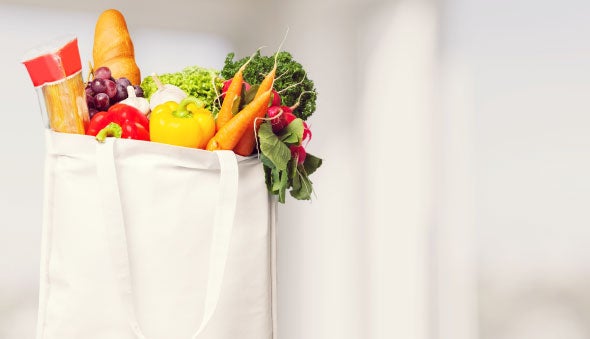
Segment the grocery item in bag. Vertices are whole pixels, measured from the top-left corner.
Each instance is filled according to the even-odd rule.
[[[133,85],[139,85],[141,82],[141,75],[140,70],[135,60],[135,55],[134,46],[128,30],[125,18],[122,13],[115,9],[108,9],[101,13],[96,23],[94,37],[93,54],[94,68],[108,67],[111,71],[114,78],[126,77]]]
[[[89,116],[86,101],[80,56],[76,37],[55,40],[43,47],[34,49],[28,52],[23,62],[37,91],[42,113],[46,126],[57,132],[84,134],[89,122]]]

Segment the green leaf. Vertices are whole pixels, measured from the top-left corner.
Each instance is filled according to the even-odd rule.
[[[251,102],[254,98],[258,90],[259,86],[257,83],[256,85],[252,85],[247,91],[244,91],[243,96],[244,97],[243,100],[244,106]]]
[[[267,167],[268,166],[263,166],[264,170],[265,178],[265,183],[267,187],[267,190],[271,193],[273,193],[272,188],[271,168]]]
[[[315,172],[322,164],[323,160],[307,152],[305,160],[303,164],[303,169],[306,175],[308,176]]]
[[[297,173],[298,169],[296,168],[299,166],[293,166],[293,162],[289,164],[291,168],[290,172],[291,182],[291,187],[292,191],[295,190],[300,190],[301,188],[301,181]]]
[[[293,179],[296,175],[297,167],[297,160],[296,158],[292,158],[288,165],[289,177],[291,180],[291,185],[293,180]]]
[[[271,162],[269,158],[261,154],[260,157],[262,163],[263,163],[265,171],[265,179],[268,191],[278,196],[279,202],[284,203],[285,199],[286,191],[288,187],[288,172],[285,170],[281,170],[277,169],[275,165]]]
[[[283,143],[291,145],[295,145],[299,143],[299,140],[295,134],[291,133],[283,133],[282,135],[281,133],[280,139]]]
[[[281,171],[280,178],[279,191],[278,198],[279,202],[284,203],[285,201],[286,192],[288,184],[288,176],[286,171]]]
[[[271,160],[263,154],[259,154],[259,158],[264,166],[265,166],[272,169],[273,168],[275,167]]]
[[[271,190],[276,193],[280,191],[281,189],[281,171],[275,168],[274,167],[271,171],[271,175],[272,181]]]
[[[291,158],[291,153],[288,147],[273,133],[271,124],[267,122],[263,122],[258,131],[258,135],[260,143],[260,150],[274,165],[279,170],[286,170],[288,162]]]
[[[240,107],[241,97],[240,96],[236,96],[233,101],[232,106],[232,114],[235,115],[239,112]]]
[[[266,184],[269,192],[278,196],[278,201],[284,204],[287,189],[293,198],[300,200],[310,200],[313,192],[313,185],[308,176],[317,170],[322,164],[322,159],[308,153],[303,164],[299,165],[296,164],[296,159],[293,159],[288,146],[277,136],[272,132],[272,125],[268,122],[264,122],[260,127],[258,134],[260,141],[260,146],[261,150],[260,159],[264,167]],[[300,139],[298,136],[300,128],[296,125],[301,125],[301,137],[302,133],[303,122],[300,120],[288,131],[280,136],[290,141],[289,138]]]
[[[295,175],[293,178],[293,184],[292,188],[290,192],[291,196],[299,200],[310,200],[313,189],[312,183],[306,174],[304,173],[302,165],[299,165]]]
[[[286,127],[280,136],[280,140],[287,144],[292,145],[299,145],[302,141],[304,129],[303,120],[298,118],[289,123]]]
[[[272,189],[272,170],[276,168],[272,162],[267,157],[262,154],[259,154],[259,158],[262,162],[265,174],[265,181],[267,188],[269,192],[274,193]]]

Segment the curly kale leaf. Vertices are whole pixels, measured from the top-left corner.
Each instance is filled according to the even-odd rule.
[[[277,69],[274,87],[281,95],[282,101],[282,105],[288,106],[292,106],[299,101],[299,106],[292,112],[299,118],[306,120],[313,114],[316,108],[317,91],[314,86],[314,83],[308,76],[302,65],[293,59],[292,55],[289,52],[283,51],[277,55]],[[243,73],[244,80],[252,85],[260,84],[266,74],[274,67],[274,56],[262,56],[258,50]],[[234,61],[235,53],[229,53],[226,57],[224,65],[220,73],[223,78],[228,79],[232,78],[241,66],[248,61],[249,57]]]

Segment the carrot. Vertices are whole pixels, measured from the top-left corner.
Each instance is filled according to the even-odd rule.
[[[273,84],[275,77],[277,68],[276,61],[275,59],[275,63],[273,69],[268,73],[260,84],[256,94],[255,97],[262,95],[265,92],[272,89]]]
[[[235,73],[230,85],[227,90],[221,107],[216,119],[216,131],[218,130],[233,117],[233,106],[236,99],[240,97],[242,88],[243,80],[243,72],[255,54],[253,54],[248,61],[241,66],[239,70]]]
[[[250,155],[253,151],[256,143],[256,133],[266,114],[266,108],[259,112],[253,123],[253,127],[252,131],[246,131],[240,139],[233,151],[237,154],[241,155],[246,156]],[[278,50],[275,55],[275,60],[274,65],[270,72],[268,73],[260,84],[255,96],[255,98],[261,95],[267,91],[272,90],[272,88],[276,74],[277,66],[277,62]]]
[[[270,98],[271,90],[268,90],[256,97],[217,131],[213,138],[208,143],[206,149],[211,151],[218,150],[233,150],[243,135],[254,122],[258,116],[266,111]]]
[[[218,130],[228,121],[233,117],[232,107],[236,98],[240,96],[242,87],[243,79],[243,72],[247,63],[245,63],[235,74],[229,87],[226,92],[222,105],[216,119],[216,130]]]
[[[233,150],[237,154],[241,155],[246,156],[250,155],[253,151],[256,143],[256,132],[261,124],[266,113],[266,108],[259,112],[254,121],[254,125],[253,130],[250,131],[246,130]],[[272,91],[272,87],[276,72],[276,61],[273,68],[267,75],[260,84],[255,96],[255,98],[261,95],[267,91]]]

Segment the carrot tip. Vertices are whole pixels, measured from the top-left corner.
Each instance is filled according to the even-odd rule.
[[[211,151],[219,150],[219,145],[217,141],[213,138],[207,143],[206,150]]]

